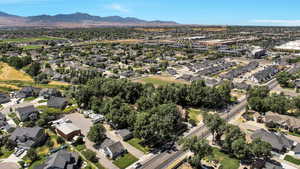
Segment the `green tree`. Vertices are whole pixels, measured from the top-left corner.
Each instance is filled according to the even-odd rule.
[[[258,158],[262,158],[266,159],[270,157],[271,157],[271,153],[272,147],[270,143],[265,142],[260,139],[254,139],[250,145],[251,151],[254,157]]]
[[[197,138],[198,137],[193,137],[189,138],[185,138],[179,141],[182,146],[183,150],[189,150],[194,153],[194,155],[190,160],[189,158],[189,162],[193,167],[198,168],[202,168],[201,165],[201,160],[205,157],[212,154],[212,149],[210,145],[208,144],[206,140]]]
[[[38,161],[38,156],[36,152],[33,148],[31,148],[27,151],[27,155],[26,155],[31,161],[32,162],[36,161],[37,159]]]
[[[90,129],[87,136],[89,140],[95,142],[97,144],[101,144],[104,140],[106,137],[105,133],[105,129],[101,124],[97,123],[98,124],[94,124]]]

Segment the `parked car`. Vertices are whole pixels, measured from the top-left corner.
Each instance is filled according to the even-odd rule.
[[[133,169],[137,169],[142,167],[142,164],[138,162],[133,165]]]

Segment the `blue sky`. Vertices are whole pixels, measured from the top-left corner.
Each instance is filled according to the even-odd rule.
[[[83,12],[100,16],[110,16],[114,15],[136,17],[148,20],[165,20],[176,21],[185,24],[201,24],[240,25],[273,25],[296,26],[300,26],[300,0],[0,0],[0,11],[25,16],[44,14],[48,14],[52,15],[60,13],[66,13]]]

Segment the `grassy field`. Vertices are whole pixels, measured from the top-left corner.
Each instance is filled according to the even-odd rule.
[[[21,47],[25,50],[38,49],[42,48],[44,46],[40,45],[29,45]]]
[[[117,159],[113,161],[114,164],[121,169],[124,169],[132,164],[137,161],[138,161],[138,159],[129,153],[127,153],[123,155]]]
[[[5,63],[1,62],[0,63],[0,79],[1,81],[6,80],[13,80],[26,81],[33,82],[33,79],[28,75],[27,74],[17,70],[14,68]]]
[[[18,43],[31,42],[38,41],[53,40],[59,40],[64,38],[50,37],[37,37],[35,38],[22,38],[10,39],[0,40],[0,44],[3,43]]]
[[[142,142],[142,140],[137,138],[133,138],[127,141],[127,143],[128,143],[139,150],[145,153],[145,154],[149,152],[150,150],[150,148],[142,146],[140,143]]]
[[[292,163],[300,166],[300,159],[294,158],[293,156],[287,155],[284,157],[284,161],[285,160]]]
[[[217,148],[214,148],[213,151],[213,155],[212,155],[208,157],[207,156],[207,160],[211,161],[216,160],[220,162],[221,166],[222,169],[238,169],[240,165],[240,161],[236,159],[229,157],[230,156],[222,152]]]
[[[173,83],[189,84],[189,83],[182,80],[177,80],[170,76],[165,76],[153,75],[155,76],[151,76],[143,78],[136,80],[135,80],[136,82],[145,83],[151,83],[157,86],[161,86]]]
[[[187,110],[189,113],[189,118],[193,120],[197,123],[200,123],[198,122],[202,121],[202,115],[201,117],[202,110],[198,109],[190,108]]]

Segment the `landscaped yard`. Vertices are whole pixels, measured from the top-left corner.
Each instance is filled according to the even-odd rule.
[[[138,161],[138,159],[129,153],[127,153],[125,154],[113,161],[113,163],[121,169],[124,169],[132,164],[137,161]]]
[[[127,141],[127,142],[134,147],[143,152],[146,154],[147,153],[150,151],[150,148],[142,146],[140,143],[142,142],[142,140],[137,138],[133,138]]]
[[[213,148],[213,155],[207,157],[206,159],[210,161],[216,160],[220,162],[221,166],[222,169],[238,169],[240,165],[240,161],[236,159],[229,157],[230,156],[222,152],[217,148]]]
[[[29,45],[21,47],[25,50],[38,49],[42,48],[44,46],[40,45]]]
[[[287,155],[284,157],[284,161],[285,160],[297,165],[300,165],[300,159],[296,158],[292,157],[294,156]]]

